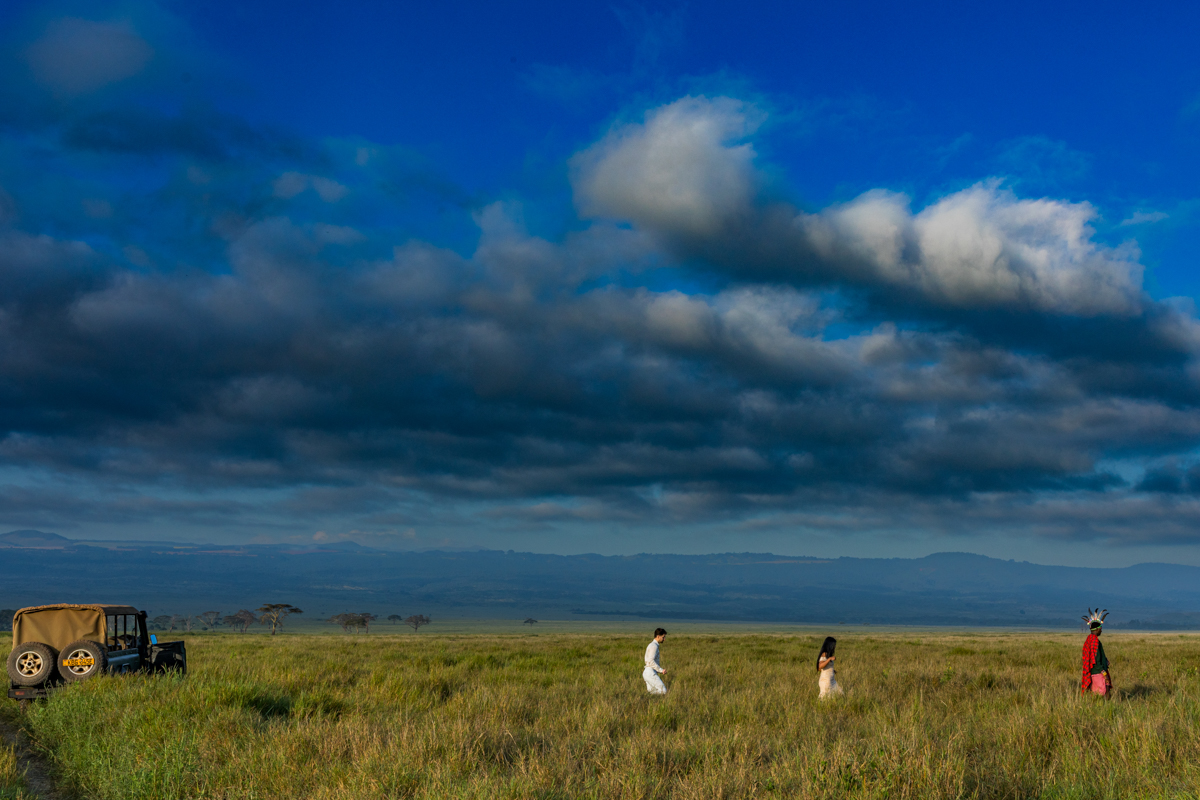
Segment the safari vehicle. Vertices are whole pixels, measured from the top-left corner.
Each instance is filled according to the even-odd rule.
[[[22,608],[13,617],[13,648],[7,660],[7,672],[10,683],[8,697],[25,700],[47,696],[49,689],[59,684],[80,682],[102,673],[152,672],[157,673],[173,670],[186,674],[186,652],[184,641],[159,643],[147,633],[146,613],[130,606],[90,604],[60,604]]]

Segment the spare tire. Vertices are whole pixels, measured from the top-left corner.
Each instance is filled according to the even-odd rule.
[[[7,674],[12,683],[17,686],[33,687],[42,684],[54,674],[53,668],[57,658],[57,653],[51,646],[38,642],[29,642],[14,647],[7,658]]]
[[[107,664],[107,651],[105,647],[91,640],[77,640],[62,650],[57,661],[59,674],[66,682],[77,682],[85,680],[105,671]]]

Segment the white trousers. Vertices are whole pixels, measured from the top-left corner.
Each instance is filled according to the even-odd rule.
[[[667,689],[659,673],[655,672],[652,668],[646,667],[643,672],[643,677],[647,686],[648,691],[652,694],[666,695]]]

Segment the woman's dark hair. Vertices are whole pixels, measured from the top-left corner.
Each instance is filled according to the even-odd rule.
[[[826,637],[820,651],[819,652],[817,662],[819,668],[820,661],[822,656],[831,657],[834,655],[836,644],[836,639],[833,637]]]
[[[656,638],[661,635],[665,636],[668,632],[666,630],[660,627],[655,629],[654,633],[654,637]]]

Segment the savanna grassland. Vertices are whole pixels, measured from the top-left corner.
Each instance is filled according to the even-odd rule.
[[[797,798],[1083,798],[1196,797],[1200,792],[1200,636],[1108,634],[1105,641],[1119,693],[1113,702],[1078,696],[1080,635],[877,633],[844,630],[838,645],[839,678],[848,695],[834,702],[817,702],[815,661],[819,635],[671,635],[662,649],[670,695],[649,697],[639,676],[646,637],[610,634],[446,635],[427,628],[417,635],[188,635],[189,677],[104,677],[64,690],[29,709],[20,720],[65,788],[87,798]],[[16,703],[7,704],[5,718],[17,720]]]

